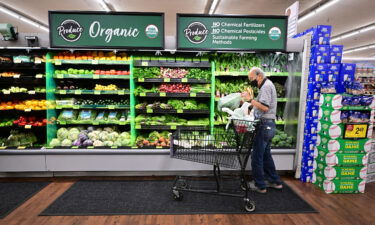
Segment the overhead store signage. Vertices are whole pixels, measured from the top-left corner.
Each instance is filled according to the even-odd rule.
[[[145,13],[113,12],[109,13],[103,12],[78,12],[56,11],[49,11],[50,43],[50,47],[75,48],[114,48],[137,49],[164,49],[164,13]]]
[[[237,16],[190,14],[177,14],[177,48],[181,50],[213,50],[236,51],[260,50],[265,51],[283,51],[286,49],[287,21],[287,16]]]

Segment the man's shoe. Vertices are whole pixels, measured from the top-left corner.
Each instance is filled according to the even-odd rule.
[[[281,184],[271,183],[267,181],[266,182],[267,187],[272,188],[278,190],[282,190],[283,189],[283,185]]]
[[[248,183],[249,187],[250,190],[255,191],[262,194],[266,194],[267,192],[267,190],[265,189],[261,189],[256,186],[254,181],[252,181]]]

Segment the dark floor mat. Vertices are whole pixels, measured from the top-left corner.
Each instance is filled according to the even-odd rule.
[[[19,206],[25,202],[34,195],[47,185],[50,183],[48,182],[0,182],[0,219],[5,217]]]
[[[80,215],[108,215],[131,214],[226,214],[248,213],[244,209],[244,203],[242,198],[229,197],[198,193],[183,192],[183,201],[174,201],[171,189],[173,181],[80,181],[76,183],[40,214],[45,216]],[[256,201],[256,209],[253,213],[313,213],[317,211],[296,194],[286,184],[284,189],[280,191],[270,189],[267,194],[262,194],[251,192],[250,197]],[[200,186],[206,186],[212,184],[207,181],[194,181]]]

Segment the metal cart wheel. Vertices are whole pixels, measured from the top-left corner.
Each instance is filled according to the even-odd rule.
[[[177,201],[182,201],[183,197],[183,196],[182,192],[181,192],[174,190],[172,191],[173,195],[173,199]]]
[[[245,191],[246,191],[248,187],[246,183],[241,183],[241,185],[240,185],[242,190]]]
[[[256,208],[255,202],[253,201],[248,200],[250,199],[246,199],[245,202],[245,210],[248,212],[253,212]]]

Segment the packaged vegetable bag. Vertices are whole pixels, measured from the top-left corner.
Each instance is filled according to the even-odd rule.
[[[233,93],[228,95],[227,95],[219,99],[218,104],[218,110],[221,111],[222,111],[223,108],[228,108],[232,110],[239,108],[241,100],[242,100],[241,95],[241,93]]]

